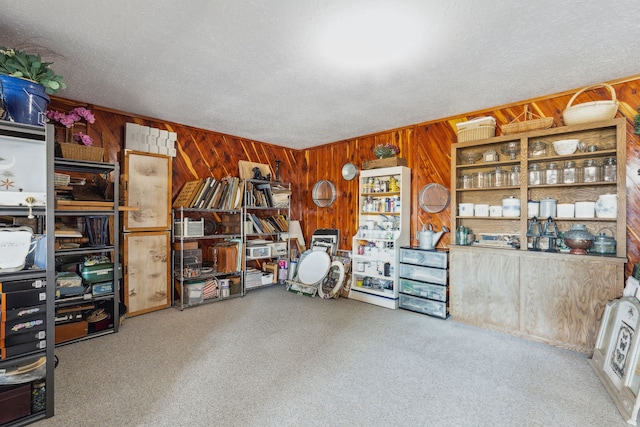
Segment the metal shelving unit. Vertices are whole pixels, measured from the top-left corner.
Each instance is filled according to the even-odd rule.
[[[0,359],[0,371],[3,375],[12,370],[40,363],[44,357],[45,375],[37,380],[25,378],[24,385],[30,384],[29,396],[33,396],[34,386],[43,382],[44,399],[38,403],[39,407],[43,402],[45,407],[32,408],[29,414],[7,422],[2,426],[23,426],[54,415],[54,328],[53,321],[54,315],[55,275],[53,268],[53,238],[46,240],[46,268],[27,268],[13,272],[0,272],[0,283],[5,284],[5,297],[20,292],[37,293],[38,307],[44,307],[45,320],[43,331],[45,335],[42,339],[47,347],[38,350],[26,352]],[[31,207],[21,201],[21,206],[0,205],[0,215],[6,221],[22,221],[33,217],[36,224],[33,234],[45,234],[54,228],[53,209],[53,181],[48,177],[53,177],[53,168],[51,160],[53,156],[53,126],[43,127],[17,124],[8,122],[0,122],[0,141],[7,142],[3,147],[16,142],[34,145],[28,149],[32,160],[37,157],[46,162],[45,180],[46,196],[40,205]],[[19,281],[44,281],[44,287],[26,291],[9,291],[10,284]],[[11,308],[0,308],[0,322],[4,328],[4,319]],[[7,178],[6,191],[11,188],[11,180]],[[12,191],[16,197],[22,197],[18,191]],[[24,154],[12,153],[23,158]],[[3,385],[1,391],[5,391],[7,386]],[[2,153],[5,158],[10,153]],[[3,340],[3,349],[7,341]],[[31,406],[35,402],[31,397]],[[27,307],[33,309],[34,305]],[[7,310],[4,314],[3,309]]]
[[[172,210],[172,245],[172,275],[174,282],[174,288],[172,292],[172,305],[181,310],[206,303],[215,302],[241,296],[245,293],[243,282],[242,267],[239,260],[243,246],[243,232],[241,218],[242,210],[201,209],[180,207]],[[226,256],[235,251],[235,260]],[[218,252],[223,250],[229,252],[218,256]],[[230,281],[240,281],[232,285]]]
[[[78,201],[73,204],[64,204],[58,203],[55,210],[55,218],[73,217],[77,220],[86,222],[88,218],[100,218],[108,223],[108,232],[93,242],[80,244],[79,247],[56,249],[54,254],[57,270],[63,268],[62,264],[65,260],[80,264],[85,256],[105,255],[113,265],[111,281],[107,276],[104,283],[112,282],[112,290],[94,295],[94,282],[88,284],[83,280],[86,289],[80,294],[72,296],[56,296],[55,302],[57,326],[73,324],[75,319],[83,322],[91,314],[91,310],[103,308],[109,317],[106,325],[98,324],[87,324],[87,335],[59,342],[55,345],[63,345],[104,335],[118,332],[120,313],[120,282],[122,273],[119,269],[120,264],[119,233],[119,179],[120,170],[118,162],[110,163],[67,159],[55,157],[53,161],[53,167],[56,173],[70,172],[85,175],[111,175],[109,181],[115,183],[113,191],[113,199],[107,202],[96,204],[89,202]],[[76,313],[82,313],[82,320],[70,318],[65,315],[58,315],[58,312],[73,312],[74,307],[78,309]],[[90,233],[85,229],[82,235]],[[94,309],[85,308],[93,305]]]

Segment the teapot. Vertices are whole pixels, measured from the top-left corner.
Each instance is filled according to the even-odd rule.
[[[444,233],[450,230],[444,225],[441,232],[435,232],[431,224],[428,225],[424,224],[422,230],[422,231],[417,232],[416,237],[419,242],[419,248],[422,249],[430,250],[434,249],[439,240]]]

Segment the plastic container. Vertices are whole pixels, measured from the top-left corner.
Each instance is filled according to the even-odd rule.
[[[520,199],[512,196],[511,197],[502,199],[502,215],[505,217],[519,217],[521,213],[521,203]]]
[[[487,204],[475,204],[474,207],[474,216],[479,217],[488,217],[489,215],[489,205]]]
[[[557,214],[557,199],[547,197],[540,200],[540,218],[555,218]]]
[[[196,282],[192,283],[185,283],[184,287],[186,296],[186,302],[190,305],[194,305],[202,303],[204,299],[203,295],[203,291],[205,282]]]
[[[595,202],[591,201],[575,201],[575,218],[595,218]]]

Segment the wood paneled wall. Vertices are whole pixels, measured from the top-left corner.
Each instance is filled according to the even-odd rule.
[[[438,231],[444,225],[450,228],[450,208],[436,214],[429,214],[420,209],[417,199],[421,188],[428,183],[439,183],[451,189],[450,164],[450,145],[456,143],[456,123],[481,116],[489,115],[495,117],[499,126],[511,122],[523,112],[524,105],[528,104],[534,113],[544,117],[554,117],[555,126],[563,126],[562,114],[573,94],[580,88],[561,93],[496,108],[473,112],[436,121],[421,123],[404,128],[337,142],[304,150],[304,160],[308,165],[302,187],[307,190],[303,197],[303,231],[307,237],[317,228],[334,227],[341,230],[341,248],[351,249],[351,238],[357,230],[357,204],[358,196],[357,179],[346,181],[341,177],[341,168],[344,163],[351,162],[361,167],[363,161],[374,159],[373,149],[378,143],[390,141],[399,145],[401,149],[400,157],[406,158],[412,171],[411,210],[411,228],[412,244],[417,245],[416,232],[425,224],[433,224]],[[626,167],[627,205],[627,244],[629,261],[626,267],[627,275],[631,272],[634,263],[640,262],[640,137],[636,135],[634,117],[640,104],[640,78],[634,77],[612,83],[620,104],[618,115],[627,117],[627,164],[618,167]],[[311,199],[310,190],[317,181],[323,179],[331,180],[336,186],[338,198],[330,208],[320,208],[314,205]],[[583,102],[612,99],[607,89],[602,88],[583,93],[574,101],[574,105]],[[453,235],[446,232],[437,247],[446,247]]]
[[[175,196],[185,181],[210,176],[219,179],[227,175],[237,176],[239,159],[268,164],[275,170],[275,159],[280,160],[280,180],[292,183],[293,191],[291,218],[300,220],[306,241],[317,228],[338,228],[341,235],[340,248],[351,249],[351,239],[357,228],[358,179],[347,181],[342,178],[341,171],[343,165],[349,161],[361,167],[363,161],[374,159],[373,149],[377,144],[389,142],[397,144],[401,150],[400,156],[406,158],[412,171],[411,200],[411,229],[412,243],[417,245],[416,232],[425,224],[433,224],[437,230],[444,225],[450,227],[450,208],[438,214],[428,214],[420,209],[417,200],[420,189],[428,183],[439,183],[450,189],[450,148],[456,141],[455,124],[479,116],[490,115],[495,117],[499,125],[508,123],[520,114],[527,103],[537,115],[554,118],[556,126],[562,126],[562,113],[571,97],[578,89],[538,98],[523,102],[475,112],[354,138],[304,150],[294,150],[264,143],[144,117],[54,97],[50,107],[65,110],[77,105],[88,105],[96,114],[96,123],[88,130],[94,138],[108,148],[110,160],[120,159],[124,144],[124,127],[126,122],[175,131],[178,135],[178,154],[173,163],[173,195]],[[640,104],[640,76],[613,82],[620,105],[618,115],[627,117],[627,164],[618,167],[626,167],[627,187],[627,241],[628,255],[627,274],[631,271],[633,264],[640,261],[640,155],[640,138],[635,133],[634,117]],[[319,208],[312,202],[311,192],[314,184],[321,179],[331,180],[337,188],[337,199],[329,208]],[[574,104],[596,100],[610,99],[610,95],[605,88],[581,94]],[[452,233],[446,233],[437,246],[444,247],[449,243]]]
[[[129,122],[174,132],[178,134],[177,155],[173,160],[172,196],[175,197],[186,181],[211,176],[220,179],[227,176],[239,176],[238,160],[244,160],[271,165],[271,171],[275,172],[275,160],[280,160],[279,177],[282,182],[291,182],[294,194],[300,194],[299,179],[303,153],[299,151],[219,133],[186,126],[108,109],[99,106],[53,97],[49,108],[66,112],[75,106],[81,105],[90,108],[96,117],[95,123],[89,127],[89,133],[94,139],[94,145],[107,147],[110,161],[121,161],[124,148],[125,123]],[[293,197],[291,219],[301,219],[302,204],[298,197]]]

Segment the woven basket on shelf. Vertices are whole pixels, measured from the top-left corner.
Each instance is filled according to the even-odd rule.
[[[619,103],[616,98],[615,88],[605,83],[585,87],[573,95],[563,113],[563,117],[565,125],[572,125],[611,119],[614,118],[618,110]],[[600,87],[604,87],[609,90],[612,100],[602,101],[596,101],[579,104],[573,106],[572,104],[579,95],[585,91]]]
[[[104,158],[104,147],[93,147],[85,146],[80,144],[66,143],[59,143],[62,153],[62,157],[66,159],[81,160],[91,161],[98,162],[102,162]]]
[[[490,138],[495,136],[495,125],[482,125],[473,127],[457,130],[457,138],[458,142],[465,142],[469,141],[480,140]]]
[[[554,125],[554,121],[552,117],[541,117],[529,111],[529,106],[525,104],[523,113],[522,113],[509,123],[501,126],[501,130],[502,134],[510,134],[524,132],[539,129],[546,129],[551,127]],[[522,119],[522,121],[518,120]]]

